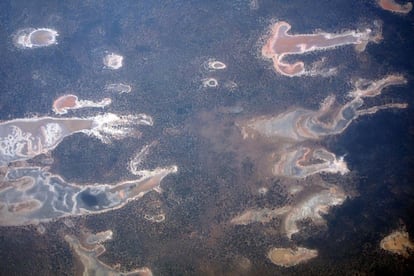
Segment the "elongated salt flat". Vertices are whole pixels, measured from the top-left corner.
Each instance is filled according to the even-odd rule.
[[[55,100],[53,104],[53,108],[52,108],[55,114],[65,114],[70,110],[80,109],[82,108],[97,107],[102,108],[107,106],[111,104],[112,100],[109,98],[105,98],[98,102],[96,102],[88,100],[79,100],[77,96],[72,94],[68,94],[60,97]]]
[[[407,104],[392,103],[361,109],[364,104],[364,98],[375,97],[381,94],[386,87],[397,85],[401,85],[407,82],[403,76],[399,75],[389,75],[381,79],[372,81],[357,82],[355,89],[347,93],[352,99],[347,103],[336,109],[333,108],[335,96],[328,96],[323,102],[319,110],[315,111],[298,108],[280,114],[276,116],[265,116],[254,118],[246,122],[239,123],[242,134],[245,138],[253,138],[259,135],[271,138],[282,138],[289,142],[298,142],[308,140],[317,140],[327,136],[339,134],[343,132],[354,120],[363,115],[375,113],[380,110],[395,108],[406,108]],[[328,120],[321,120],[328,115],[332,117]]]
[[[403,14],[407,14],[411,11],[413,6],[412,2],[408,2],[404,4],[400,4],[396,2],[393,0],[377,0],[378,4],[382,9],[396,13]]]
[[[345,174],[349,172],[346,162],[342,158],[338,158],[332,153],[323,148],[311,148],[300,146],[281,153],[280,159],[274,166],[272,171],[274,175],[291,177],[294,178],[305,178],[311,175],[319,173],[336,173]]]
[[[66,182],[63,178],[58,175],[47,172],[40,167],[32,167],[10,168],[5,176],[4,181],[7,185],[3,185],[0,190],[0,226],[13,226],[35,224],[42,222],[47,222],[59,218],[92,214],[97,214],[121,208],[130,201],[138,199],[145,195],[148,192],[154,190],[158,192],[161,181],[169,174],[177,172],[177,166],[162,168],[158,168],[154,170],[145,170],[136,174],[140,175],[133,179],[119,182],[114,184],[103,184],[95,183],[87,185]]]
[[[340,46],[349,45],[356,45],[358,51],[363,51],[369,41],[378,42],[381,38],[381,34],[373,32],[370,28],[363,31],[357,31],[353,30],[340,33],[333,33],[319,32],[315,34],[302,34],[292,35],[288,33],[292,26],[287,22],[281,21],[274,24],[271,28],[271,34],[262,49],[262,56],[273,60],[274,68],[276,72],[289,77],[305,75],[306,74],[311,75],[306,71],[304,62],[300,61],[291,64],[284,61],[284,57],[291,55],[300,55],[308,52],[332,49]]]
[[[230,222],[236,225],[247,225],[255,222],[266,223],[277,217],[283,217],[283,221],[282,230],[289,239],[295,234],[299,232],[298,222],[305,219],[309,219],[318,224],[324,224],[325,222],[321,215],[326,214],[331,206],[341,205],[345,200],[347,196],[339,187],[331,186],[331,187],[322,189],[322,190],[299,196],[300,200],[294,204],[272,209],[267,208],[259,209],[248,209],[241,214],[233,218]]]
[[[104,89],[107,91],[108,91],[121,94],[125,93],[129,93],[132,91],[132,87],[130,85],[122,83],[110,83],[112,84],[107,84]]]
[[[130,136],[139,136],[140,132],[138,131],[137,126],[142,125],[147,125],[151,126],[153,122],[151,117],[145,114],[119,116],[111,113],[105,114],[87,118],[59,118],[45,117],[22,119],[17,119],[0,123],[0,166],[5,166],[11,162],[26,160],[53,150],[66,137],[78,133],[85,133],[97,137],[103,142],[108,143],[113,139],[121,139]]]
[[[292,248],[274,248],[270,249],[267,256],[273,264],[283,267],[291,267],[308,261],[318,256],[318,251],[302,247]]]
[[[152,271],[147,267],[143,267],[138,269],[134,269],[127,272],[122,272],[118,269],[116,269],[99,260],[99,258],[102,254],[106,252],[106,248],[102,243],[112,238],[112,230],[101,232],[94,234],[90,233],[86,234],[86,237],[80,238],[73,235],[65,235],[65,240],[70,246],[79,262],[82,266],[82,271],[83,275],[106,275],[113,276],[118,275],[133,276],[153,276]],[[87,239],[96,239],[94,243],[89,243]]]
[[[146,146],[133,157],[128,167],[134,178],[116,183],[80,185],[76,183],[68,183],[60,175],[50,173],[42,167],[24,165],[19,167],[10,165],[14,162],[28,160],[39,155],[50,152],[60,144],[65,137],[78,133],[85,133],[96,137],[107,143],[114,139],[120,139],[130,136],[141,135],[136,128],[140,125],[152,126],[153,122],[151,117],[145,114],[119,116],[115,114],[107,113],[87,118],[58,118],[46,117],[10,120],[0,124],[0,166],[5,168],[5,175],[2,180],[4,184],[0,188],[0,226],[13,226],[33,224],[50,221],[58,218],[91,214],[96,214],[120,208],[130,201],[140,198],[148,192],[153,190],[161,192],[160,184],[164,177],[177,171],[177,167],[173,166],[148,170],[141,168],[142,159],[147,155],[150,146]],[[58,107],[70,107],[72,103],[77,104],[77,98],[62,99],[63,103]]]

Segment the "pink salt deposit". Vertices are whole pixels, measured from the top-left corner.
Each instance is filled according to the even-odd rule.
[[[95,102],[87,100],[79,100],[77,96],[72,94],[68,94],[60,97],[54,101],[53,106],[53,111],[57,114],[65,114],[70,110],[83,108],[90,107],[104,107],[110,104],[111,104],[112,100],[109,98],[105,98],[99,102]]]
[[[353,44],[356,45],[358,51],[363,51],[369,41],[379,42],[380,35],[372,36],[372,29],[367,29],[361,32],[357,31],[348,31],[336,34],[332,33],[319,32],[315,34],[302,34],[292,35],[288,33],[291,28],[291,24],[281,21],[273,25],[271,29],[271,35],[263,47],[262,52],[263,57],[272,59],[273,61],[275,70],[279,73],[286,76],[297,76],[309,73],[305,69],[304,62],[298,61],[292,64],[284,62],[283,59],[289,55],[302,54],[314,51],[331,49],[340,46]]]
[[[399,4],[397,3],[393,0],[378,0],[378,4],[382,9],[393,12],[402,14],[406,14],[410,12],[411,11],[413,6],[411,2],[407,2],[406,4]]]

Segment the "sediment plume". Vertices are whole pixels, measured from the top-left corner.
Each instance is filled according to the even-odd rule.
[[[315,71],[310,74],[305,68],[304,62],[300,61],[290,64],[283,61],[286,56],[291,55],[298,55],[314,51],[327,50],[346,45],[355,45],[358,51],[364,51],[365,47],[370,41],[379,42],[381,38],[380,32],[368,28],[362,31],[356,31],[354,30],[341,33],[331,33],[319,32],[315,34],[299,34],[295,35],[287,34],[292,26],[287,22],[281,21],[274,24],[271,28],[271,33],[266,43],[262,48],[262,56],[273,60],[274,68],[276,72],[289,77],[305,75],[315,75]]]

